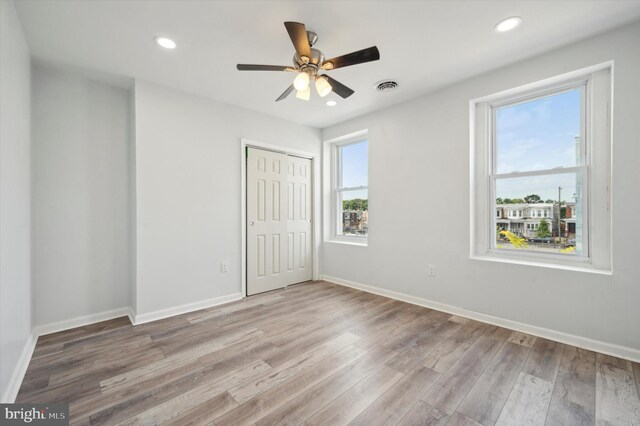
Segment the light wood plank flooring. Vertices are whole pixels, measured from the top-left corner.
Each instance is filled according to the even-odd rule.
[[[373,425],[522,425],[640,425],[640,365],[635,363],[324,282],[298,285],[238,302],[137,326],[123,318],[40,337],[16,402],[68,402],[72,424],[146,424]]]

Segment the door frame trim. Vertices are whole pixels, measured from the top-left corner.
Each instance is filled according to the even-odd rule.
[[[312,257],[313,261],[312,274],[312,280],[318,280],[319,276],[319,252],[321,240],[320,229],[321,212],[320,189],[320,153],[314,153],[295,149],[287,147],[253,140],[245,138],[240,138],[241,148],[240,152],[241,162],[241,245],[241,278],[242,296],[247,298],[247,248],[246,244],[247,226],[246,197],[247,192],[246,183],[246,161],[245,152],[247,147],[279,152],[284,154],[307,158],[312,160],[312,242]]]

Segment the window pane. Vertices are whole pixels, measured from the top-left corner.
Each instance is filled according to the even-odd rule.
[[[567,92],[514,105],[496,109],[496,135],[497,163],[496,170],[498,174],[565,167],[580,165],[580,161],[581,101],[581,90],[575,89]]]
[[[583,218],[581,173],[563,173],[543,176],[496,179],[496,198],[495,203],[496,219],[496,248],[526,250],[551,253],[583,254]]]
[[[353,190],[351,191],[345,191],[338,193],[338,202],[340,218],[339,231],[342,235],[357,236],[366,236],[368,232],[368,190]]]
[[[347,145],[338,148],[341,167],[341,177],[340,188],[349,187],[368,186],[368,141],[361,142]]]

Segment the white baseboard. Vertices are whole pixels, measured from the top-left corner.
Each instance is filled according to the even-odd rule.
[[[473,311],[458,307],[378,287],[363,284],[331,276],[321,275],[320,279],[326,281],[405,302],[452,314],[490,324],[540,337],[581,348],[625,359],[636,362],[640,362],[640,350],[632,348],[591,339],[562,332],[526,324]]]
[[[130,307],[128,308],[127,309],[127,315],[132,325],[133,325],[137,324],[135,322],[136,314],[134,309]]]
[[[13,403],[18,393],[23,380],[37,342],[39,336],[45,335],[62,331],[124,316],[131,318],[132,308],[126,307],[89,315],[83,316],[48,324],[41,325],[33,327],[32,331],[24,347],[19,360],[15,367],[7,388],[2,398],[2,403]]]
[[[124,316],[129,316],[131,319],[131,308],[127,307],[116,309],[74,318],[53,323],[41,325],[34,327],[33,331],[36,336],[41,336],[66,330],[91,324]]]
[[[13,403],[18,393],[36,345],[38,337],[45,335],[116,318],[127,316],[132,324],[136,325],[211,307],[243,299],[241,292],[199,302],[177,306],[144,314],[137,315],[131,307],[120,308],[95,314],[88,315],[34,327],[28,339],[25,343],[23,350],[14,370],[6,390],[2,398],[2,403]]]
[[[228,303],[243,299],[241,292],[202,301],[178,306],[141,314],[134,315],[134,325],[137,325],[173,316],[211,307]]]
[[[37,340],[37,336],[32,332],[25,343],[19,359],[14,369],[11,377],[8,383],[7,388],[2,396],[1,403],[12,403],[15,401],[26,372],[34,350]]]

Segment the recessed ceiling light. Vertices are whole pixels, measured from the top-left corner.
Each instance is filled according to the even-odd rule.
[[[338,104],[337,103],[335,100],[327,100],[325,104],[330,107],[332,107]]]
[[[156,37],[155,40],[158,45],[164,48],[169,49],[175,49],[177,45],[174,41],[168,38],[164,37]]]
[[[514,17],[510,17],[503,20],[498,23],[494,28],[496,31],[501,32],[506,32],[514,29],[518,26],[519,26],[522,21],[523,20],[519,17],[515,16]]]

